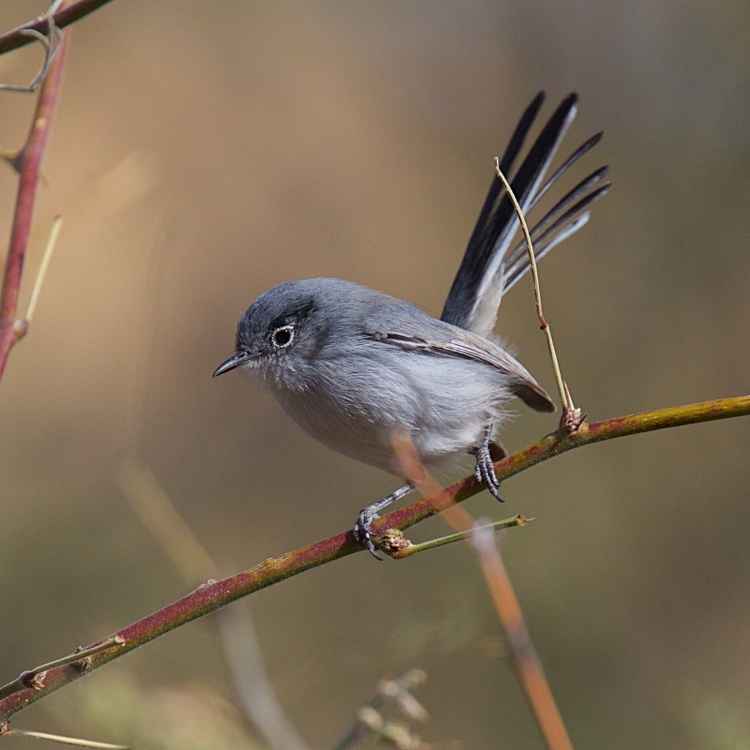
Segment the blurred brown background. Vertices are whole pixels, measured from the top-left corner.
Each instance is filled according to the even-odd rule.
[[[748,391],[748,252],[750,39],[747,2],[700,3],[652,2],[274,3],[119,0],[74,27],[61,105],[44,169],[49,184],[40,194],[25,286],[28,293],[54,213],[66,219],[30,336],[14,351],[3,383],[0,463],[5,487],[0,537],[1,681],[155,609],[189,589],[126,502],[117,479],[124,460],[136,455],[152,469],[225,573],[346,527],[363,504],[393,487],[393,479],[333,454],[301,434],[261,389],[236,376],[212,382],[211,370],[232,348],[235,320],[255,295],[285,278],[336,274],[409,299],[438,313],[490,178],[492,155],[503,146],[521,110],[540,87],[551,94],[545,113],[570,89],[581,93],[581,111],[563,152],[600,127],[607,137],[587,166],[610,162],[616,189],[596,208],[591,225],[542,264],[545,300],[575,397],[593,418]],[[531,527],[508,533],[505,553],[535,640],[574,741],[581,747],[734,748],[750,744],[747,696],[750,667],[748,420],[732,420],[631,438],[576,451],[505,484],[505,509],[483,494],[469,509],[497,517],[517,510],[539,518]],[[541,743],[504,653],[498,624],[469,549],[458,544],[405,562],[376,564],[364,554],[325,567],[253,596],[252,609],[271,678],[289,715],[313,748],[329,748],[381,677],[418,665],[430,674],[421,696],[433,718],[421,732],[439,747],[539,747]],[[240,747],[191,708],[194,696],[232,697],[212,623],[199,622],[169,635],[22,713],[16,725],[150,746]],[[522,284],[505,302],[500,328],[544,383],[554,385],[527,286]],[[25,137],[34,98],[5,93],[0,144],[11,149]],[[136,734],[144,712],[158,700],[171,701],[175,726],[197,721],[201,731]],[[517,448],[555,427],[552,419],[524,412],[507,433],[506,443]],[[0,81],[29,80],[40,57],[38,48],[0,57]],[[9,28],[46,9],[44,1],[5,0],[0,8],[0,27]],[[4,235],[9,231],[16,181],[9,168],[0,171]],[[433,520],[414,535],[423,538],[445,527]],[[166,709],[154,721],[170,727]]]

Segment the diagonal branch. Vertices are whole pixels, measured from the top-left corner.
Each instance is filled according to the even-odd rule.
[[[26,142],[14,161],[18,168],[19,184],[9,246],[0,295],[0,379],[4,372],[11,349],[26,333],[28,326],[21,321],[16,321],[16,315],[25,259],[31,230],[36,194],[41,171],[41,165],[49,135],[53,116],[58,102],[62,81],[62,74],[69,40],[66,33],[59,45],[55,59],[51,64],[39,94],[31,127]]]
[[[348,531],[276,557],[269,558],[254,567],[219,581],[208,581],[186,596],[120,630],[110,637],[124,640],[121,646],[89,656],[88,672],[186,623],[224,607],[231,602],[305,571],[362,550]],[[585,422],[579,430],[571,434],[553,433],[521,451],[498,462],[495,467],[498,479],[503,480],[562,453],[589,444],[631,435],[689,424],[750,415],[750,394],[613,418],[589,424]],[[0,688],[0,734],[8,729],[7,719],[27,706],[80,677],[83,671],[73,665],[51,668],[33,687],[19,687],[16,680]],[[385,516],[376,523],[376,530],[381,533],[391,527],[405,529],[436,513],[432,498],[425,498]],[[471,477],[459,482],[446,489],[443,493],[459,503],[484,489]]]
[[[29,35],[28,30],[44,34],[48,29],[47,15],[43,15],[0,35],[0,55],[14,50],[34,42],[38,39],[33,35]],[[52,16],[55,26],[61,29],[88,15],[102,6],[112,1],[110,0],[80,0],[58,11]]]

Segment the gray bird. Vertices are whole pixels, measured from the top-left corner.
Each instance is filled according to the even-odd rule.
[[[507,403],[515,396],[536,411],[553,412],[554,403],[534,378],[492,333],[501,299],[530,269],[524,239],[515,239],[519,222],[499,180],[493,180],[439,320],[410,303],[351,282],[333,278],[314,278],[282,283],[258,297],[241,318],[237,330],[235,352],[215,370],[214,377],[240,367],[260,375],[283,408],[305,431],[332,449],[399,476],[402,470],[392,445],[397,431],[410,436],[420,460],[429,468],[467,454],[475,456],[475,475],[501,501],[493,461],[505,455],[494,434],[508,416]],[[577,113],[577,96],[572,93],[561,103],[538,136],[510,183],[527,216],[566,171],[601,140],[599,132],[577,148],[545,181],[545,176],[565,133]],[[541,217],[531,231],[538,260],[588,222],[591,204],[608,190],[603,166],[578,183]],[[370,527],[380,511],[412,490],[409,482],[361,510],[354,528],[355,538],[379,559]],[[545,97],[540,92],[524,112],[501,159],[500,168],[508,177]]]

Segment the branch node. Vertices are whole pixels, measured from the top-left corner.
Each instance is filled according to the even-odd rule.
[[[44,58],[40,69],[29,84],[0,84],[0,91],[5,91],[25,93],[32,93],[36,91],[45,79],[58,52],[63,36],[63,32],[55,23],[54,14],[60,3],[55,0],[48,9],[47,13],[37,18],[36,23],[43,25],[46,21],[47,31],[46,35],[34,28],[20,28],[17,33],[21,36],[28,37],[38,42],[44,49]],[[36,122],[35,127],[44,127],[46,123]]]
[[[407,551],[413,546],[413,543],[407,538],[402,530],[395,528],[388,528],[377,540],[377,547],[394,559],[398,559],[404,556]]]
[[[567,435],[571,435],[575,433],[579,430],[586,420],[586,416],[579,407],[575,407],[571,408],[564,408],[562,412],[560,423],[560,430]]]
[[[16,340],[23,338],[27,333],[29,328],[28,319],[20,319],[14,321],[13,326],[13,333]]]
[[[37,691],[44,689],[46,685],[47,670],[37,671],[33,670],[24,672],[19,676],[19,680],[25,688],[30,688]]]
[[[87,656],[77,661],[71,663],[71,666],[75,669],[81,674],[84,674],[91,670],[93,665],[93,661],[91,656]]]

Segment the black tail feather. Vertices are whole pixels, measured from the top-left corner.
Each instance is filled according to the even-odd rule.
[[[535,259],[538,261],[545,257],[553,248],[572,235],[586,224],[590,215],[590,206],[609,191],[611,185],[607,183],[590,193],[566,211],[536,237],[532,230],[532,239],[534,243]],[[508,292],[526,273],[530,267],[525,240],[514,247],[513,254],[515,261],[508,266],[503,282],[503,293]]]
[[[576,201],[590,190],[607,175],[609,170],[608,166],[603,166],[592,173],[582,180],[564,196],[538,220],[530,231],[532,239],[535,243],[551,221],[564,212]],[[506,254],[505,264],[507,268],[513,265],[518,259],[519,254],[526,252],[526,241],[522,239],[513,249]]]
[[[541,107],[545,98],[544,92],[539,92],[524,112],[515,129],[500,161],[500,167],[504,174],[508,174],[512,168],[514,162],[522,148],[526,138]],[[502,185],[497,179],[493,179],[488,190],[485,200],[468,243],[466,252],[474,254],[483,244],[490,216],[497,200],[498,195],[502,189]]]
[[[539,203],[549,190],[567,171],[572,166],[602,140],[603,136],[603,131],[599,131],[578,147],[555,171],[545,182],[530,205],[528,210],[531,211]]]
[[[483,297],[491,280],[499,273],[507,247],[517,229],[518,222],[511,202],[497,179],[493,180],[444,307],[442,319],[455,324],[485,333],[492,327],[502,291],[497,289],[488,307]],[[542,130],[511,181],[512,188],[524,211],[528,211],[540,191],[540,184],[567,129],[575,116],[577,108],[577,94],[571,94],[562,101]],[[542,103],[542,96],[538,95],[524,113],[500,162],[504,174],[510,171]],[[558,177],[585,152],[595,145],[596,139],[584,145],[557,171]],[[486,306],[479,311],[481,302]]]
[[[443,310],[442,320],[485,334],[493,327],[502,294],[513,286],[529,268],[523,243],[516,244],[509,255],[508,249],[519,224],[512,204],[499,179],[493,178]],[[571,94],[563,100],[545,125],[515,174],[511,177],[511,171],[543,103],[544,95],[540,92],[525,110],[500,160],[501,171],[510,179],[513,190],[525,213],[529,213],[560,178],[601,140],[602,133],[595,134],[582,144],[545,180],[545,174],[577,110],[577,94]],[[595,189],[578,201],[580,197],[606,176],[606,167],[602,167],[580,182],[552,207],[535,225],[532,233],[538,260],[585,224],[588,219],[588,207],[608,190],[608,185]]]

